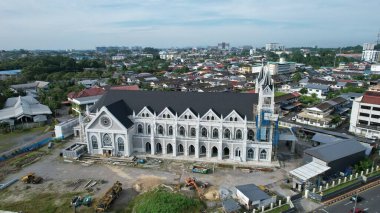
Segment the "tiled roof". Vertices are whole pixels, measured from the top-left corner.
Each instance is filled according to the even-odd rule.
[[[366,91],[362,99],[362,103],[364,103],[380,105],[380,92],[370,91]]]
[[[85,97],[96,96],[101,95],[105,93],[105,90],[103,88],[97,87],[92,87],[94,88],[85,89],[79,92],[72,92],[68,94],[68,98],[74,99],[75,98],[81,98]]]

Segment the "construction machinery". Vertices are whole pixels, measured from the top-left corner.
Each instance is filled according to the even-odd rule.
[[[193,177],[189,177],[185,179],[186,186],[188,186],[192,187],[197,191],[198,195],[202,200],[203,197],[203,191],[199,188],[197,182],[196,184],[196,179]]]
[[[117,180],[114,184],[105,194],[99,201],[97,205],[96,210],[97,213],[106,211],[110,206],[113,201],[117,198],[122,190],[122,184],[118,181]]]
[[[35,173],[28,173],[28,174],[22,177],[21,180],[23,183],[27,183],[30,184],[30,183],[34,184],[38,184],[42,182],[43,178],[39,176],[36,176]]]

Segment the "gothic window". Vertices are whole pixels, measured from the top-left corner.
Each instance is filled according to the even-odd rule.
[[[162,125],[158,125],[157,130],[158,134],[163,135],[164,133],[164,129]]]
[[[98,144],[96,136],[92,136],[91,138],[92,146],[93,149],[98,149]]]
[[[218,131],[219,130],[215,128],[214,130],[213,128],[213,138],[218,138],[219,136]]]
[[[240,157],[241,156],[241,152],[239,148],[238,147],[235,151],[235,155],[236,157]]]
[[[193,126],[193,128],[191,128],[190,133],[191,131],[190,135],[191,133],[191,137],[195,137],[196,135],[196,130]]]
[[[139,124],[137,128],[139,134],[142,134],[143,132],[143,125],[141,124]]]
[[[188,118],[191,119],[192,119],[192,116],[190,114]]]
[[[189,117],[186,115],[183,117],[186,119]]]
[[[151,134],[151,126],[149,124],[147,127],[147,134]]]
[[[267,159],[267,151],[265,150],[261,150],[260,155],[260,159],[264,159],[263,160]]]
[[[117,141],[118,145],[118,150],[122,152],[123,150],[124,152],[124,142],[123,138],[119,137]]]
[[[234,119],[234,121],[237,121],[238,120],[236,116]]]
[[[211,116],[211,120],[214,120],[215,119],[214,116]]]
[[[171,126],[169,126],[168,135],[173,135],[173,127]]]
[[[242,131],[240,129],[236,131],[236,139],[242,139]]]
[[[164,113],[163,118],[166,118],[166,114],[165,115]]]
[[[142,113],[142,117],[145,117],[145,113]]]
[[[185,136],[185,129],[182,125],[179,129],[179,135],[181,136]]]
[[[111,137],[107,134],[106,133],[103,137],[103,146],[112,146],[112,144]]]
[[[230,121],[233,121],[233,119],[234,118],[230,117]]]
[[[202,138],[203,137],[207,137],[208,133],[207,134],[207,130],[204,126],[201,131]]]
[[[207,116],[207,120],[210,120],[210,118],[211,117]]]
[[[248,140],[254,140],[254,134],[253,130],[249,129],[251,130],[248,130],[248,134],[247,137],[248,135]]]
[[[248,160],[249,159],[253,159],[254,157],[254,152],[252,148],[250,148],[249,150],[248,148],[247,155]]]
[[[224,138],[226,138],[230,139],[231,134],[229,129],[225,129],[224,132]]]
[[[146,117],[149,117],[149,115],[150,114],[146,113]]]
[[[170,118],[170,116],[171,115],[167,114],[167,118]]]

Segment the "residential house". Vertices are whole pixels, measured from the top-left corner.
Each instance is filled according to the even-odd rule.
[[[348,104],[348,100],[341,97],[337,97],[332,99],[316,105],[316,106],[304,109],[303,111],[297,114],[296,118],[296,122],[313,126],[324,128],[336,128],[341,122],[341,120],[336,118],[334,115],[335,112],[338,112]]]
[[[6,100],[4,108],[0,112],[0,123],[2,122],[9,123],[9,125],[13,126],[20,123],[37,122],[37,123],[42,122],[46,122],[48,118],[52,113],[48,106],[39,103],[36,99],[31,96],[20,96],[18,97],[13,97]]]
[[[309,84],[309,83],[304,86],[307,90],[307,94],[305,95],[312,96],[312,94],[316,94],[317,95],[316,97],[323,100],[324,99],[326,99],[326,96],[329,91],[329,88],[331,88],[327,85],[317,84]]]

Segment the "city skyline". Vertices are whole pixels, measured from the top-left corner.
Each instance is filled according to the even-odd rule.
[[[337,47],[355,45],[370,42],[375,42],[379,27],[380,14],[375,12],[380,6],[380,2],[373,0],[362,2],[337,0],[332,2],[318,1],[281,1],[277,0],[267,1],[249,1],[237,0],[233,1],[213,0],[205,2],[198,0],[188,1],[184,0],[176,1],[148,0],[143,2],[114,0],[110,1],[83,1],[58,1],[36,0],[14,1],[6,0],[0,2],[0,27],[3,31],[0,35],[0,49],[93,49],[97,46],[149,46],[161,48],[172,47],[207,46],[216,44],[223,41],[228,42],[232,46],[251,45],[255,47],[261,47],[270,42],[277,42],[287,47],[302,46]]]

